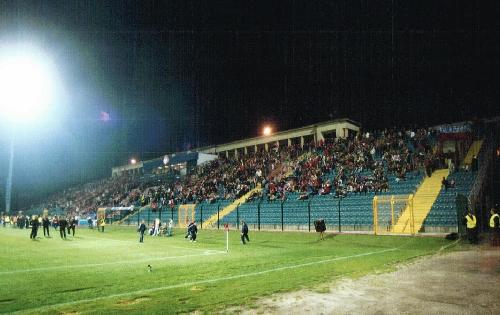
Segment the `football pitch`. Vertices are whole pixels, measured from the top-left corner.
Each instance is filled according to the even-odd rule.
[[[240,244],[238,231],[230,231],[228,253],[226,247],[225,231],[221,230],[199,230],[197,243],[191,243],[184,238],[184,230],[176,230],[173,237],[161,237],[145,236],[145,243],[140,244],[134,228],[107,226],[104,233],[84,228],[77,229],[75,237],[69,236],[67,240],[61,240],[58,231],[51,228],[51,238],[42,237],[35,241],[29,239],[30,229],[0,228],[0,313],[38,314],[101,313],[105,314],[118,313],[152,314],[187,313],[197,311],[208,313],[219,312],[231,307],[250,309],[256,306],[258,299],[276,293],[308,288],[320,290],[323,284],[345,277],[357,277],[365,274],[389,270],[396,264],[420,256],[434,253],[451,242],[438,238],[356,235],[349,234],[327,235],[325,240],[319,242],[317,233],[293,232],[262,232],[250,231],[250,244],[244,245]]]

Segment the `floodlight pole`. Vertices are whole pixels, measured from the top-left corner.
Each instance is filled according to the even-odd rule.
[[[8,174],[6,182],[5,197],[5,206],[6,206],[5,210],[7,214],[9,214],[11,209],[11,204],[12,182],[13,172],[14,150],[14,132],[12,129],[12,133],[10,139],[9,165]]]

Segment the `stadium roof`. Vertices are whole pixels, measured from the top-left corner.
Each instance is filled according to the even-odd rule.
[[[347,124],[352,126],[358,129],[361,127],[361,124],[351,119],[347,118],[342,118],[340,119],[330,120],[298,128],[282,131],[276,132],[270,135],[266,136],[262,136],[243,139],[234,141],[227,143],[222,144],[203,147],[194,150],[201,152],[211,153],[215,153],[211,151],[220,152],[219,148],[239,147],[239,146],[243,147],[257,144],[256,145],[278,141],[294,135],[304,132],[316,130],[326,126],[330,126],[342,124]],[[312,133],[308,134],[312,136]]]

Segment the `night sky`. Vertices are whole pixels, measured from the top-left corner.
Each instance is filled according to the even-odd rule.
[[[22,206],[41,196],[64,186],[110,175],[110,167],[126,163],[129,158],[150,159],[170,152],[230,141],[258,135],[263,123],[272,123],[277,130],[285,130],[331,119],[347,117],[358,121],[367,129],[414,125],[422,126],[499,115],[500,25],[498,1],[243,1],[6,1],[0,0],[0,41],[32,41],[52,56],[65,87],[67,96],[47,126],[37,127],[36,133],[24,126],[18,127],[14,175],[14,206]],[[3,190],[7,169],[8,131],[3,127],[0,148],[0,177]],[[99,121],[101,110],[110,113],[110,121]]]

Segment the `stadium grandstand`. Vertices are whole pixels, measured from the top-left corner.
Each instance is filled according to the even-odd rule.
[[[97,209],[107,209],[107,222],[114,224],[137,225],[143,218],[149,225],[157,218],[178,222],[179,206],[190,204],[194,205],[194,217],[202,228],[219,228],[225,224],[238,227],[242,218],[255,229],[308,230],[314,229],[312,221],[321,218],[327,221],[330,230],[374,232],[373,200],[375,196],[413,196],[413,208],[416,232],[402,226],[410,207],[404,206],[391,215],[392,223],[377,217],[386,230],[395,233],[442,233],[457,232],[461,223],[460,218],[478,197],[482,183],[477,174],[488,167],[487,159],[494,147],[490,140],[471,121],[414,129],[396,128],[363,132],[358,123],[348,119],[340,119],[276,134],[182,152],[167,154],[159,158],[113,168],[111,177],[79,186],[71,187],[52,196],[40,204],[24,210],[25,215],[42,214],[45,208],[50,215],[63,215],[76,216],[85,221],[88,217],[95,218]],[[465,204],[459,204],[457,195],[465,196]],[[444,186],[443,179],[450,183],[449,188]]]
[[[327,315],[376,314],[500,314],[500,105],[500,25],[498,1],[221,1],[175,0],[123,1],[95,0],[1,0],[0,5],[0,315],[161,314]]]

